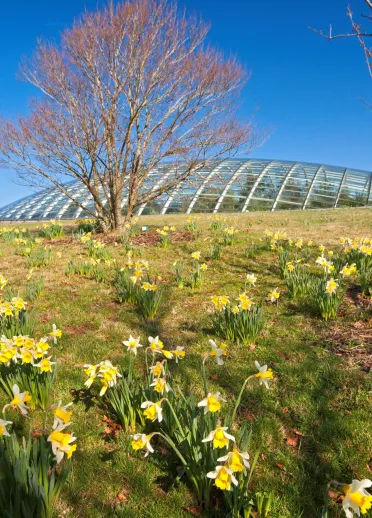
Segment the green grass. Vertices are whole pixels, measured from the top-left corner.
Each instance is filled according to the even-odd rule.
[[[162,449],[146,459],[130,448],[130,436],[123,431],[115,438],[104,438],[104,412],[98,401],[79,397],[85,380],[82,370],[83,365],[109,359],[116,365],[128,365],[128,356],[122,343],[130,334],[141,337],[144,344],[149,336],[159,334],[167,349],[185,346],[186,357],[175,370],[175,378],[185,391],[191,391],[202,398],[201,355],[208,350],[209,337],[220,342],[212,333],[210,297],[215,294],[235,297],[243,290],[246,273],[255,273],[259,280],[252,293],[255,301],[265,297],[269,290],[279,286],[281,293],[278,306],[265,305],[266,319],[264,329],[253,347],[228,343],[229,355],[223,367],[208,363],[207,371],[209,391],[218,390],[232,403],[247,375],[254,370],[254,360],[268,364],[275,372],[275,383],[269,392],[256,385],[244,392],[237,423],[252,425],[251,459],[258,450],[261,454],[251,482],[252,495],[258,491],[272,492],[274,496],[270,517],[315,518],[320,515],[328,482],[333,479],[347,482],[354,478],[371,478],[372,410],[370,373],[372,332],[371,307],[365,298],[363,307],[347,298],[341,307],[342,316],[334,321],[324,322],[310,313],[302,301],[291,300],[280,277],[276,252],[260,250],[256,259],[246,259],[244,251],[252,241],[260,244],[265,229],[287,231],[290,237],[313,241],[337,252],[339,236],[370,236],[372,227],[372,213],[367,210],[344,210],[241,214],[227,215],[227,222],[239,229],[236,246],[222,247],[222,259],[209,260],[212,215],[202,216],[198,224],[200,232],[195,240],[184,240],[183,229],[187,216],[143,216],[139,223],[151,226],[145,236],[155,235],[156,228],[165,224],[176,226],[175,242],[165,250],[152,242],[133,245],[150,264],[151,277],[160,277],[166,289],[160,310],[154,322],[147,324],[132,305],[117,303],[112,285],[114,269],[108,266],[109,281],[103,283],[77,276],[65,277],[65,269],[69,260],[88,256],[80,241],[67,242],[65,237],[51,241],[53,258],[50,264],[36,271],[34,277],[43,279],[45,284],[42,295],[28,305],[38,316],[37,336],[49,330],[53,322],[64,331],[63,339],[52,349],[60,364],[54,390],[54,400],[74,401],[73,430],[78,438],[78,448],[73,459],[72,473],[61,495],[57,515],[76,518],[101,517],[135,517],[178,518],[192,516],[188,509],[196,507],[191,491],[183,481],[174,481],[168,455]],[[0,240],[0,272],[7,278],[12,289],[26,295],[27,258],[15,254],[15,247]],[[201,288],[177,288],[171,264],[177,259],[191,265],[190,254],[199,249],[208,265]],[[118,247],[111,242],[108,247],[120,267],[126,262],[126,253],[118,238]],[[343,516],[341,504],[330,500],[330,516],[336,518]],[[143,353],[139,353],[136,363],[137,369],[143,370]],[[65,234],[70,234],[72,223],[65,224]],[[311,258],[316,258],[317,250],[315,246]],[[210,516],[225,516],[216,511]]]

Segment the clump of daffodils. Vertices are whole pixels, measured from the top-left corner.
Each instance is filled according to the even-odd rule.
[[[158,232],[159,240],[159,246],[166,248],[171,245],[172,241],[171,232],[173,232],[176,230],[174,226],[170,227],[166,225],[161,228],[156,229],[157,234]]]
[[[122,377],[117,367],[113,366],[109,360],[105,360],[95,365],[89,364],[84,365],[84,373],[88,378],[85,383],[86,387],[90,388],[96,379],[101,383],[101,389],[99,395],[102,396],[106,393],[107,389],[113,387],[117,384],[117,379]]]

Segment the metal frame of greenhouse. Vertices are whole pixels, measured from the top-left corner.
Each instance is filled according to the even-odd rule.
[[[311,209],[322,209],[348,207],[365,207],[372,206],[371,194],[372,172],[319,164],[279,160],[241,159],[234,158],[211,162],[166,193],[137,209],[137,215],[183,213],[230,213],[266,210]],[[50,188],[12,203],[0,209],[0,220],[14,221],[22,220],[77,219],[90,216],[72,200],[55,188]],[[150,173],[144,187],[146,191],[157,189],[164,183],[169,181],[175,173],[175,166],[170,163],[165,163],[160,165]],[[93,211],[93,200],[86,188],[76,181],[65,186],[71,197]],[[122,207],[125,214],[127,200],[124,195]]]

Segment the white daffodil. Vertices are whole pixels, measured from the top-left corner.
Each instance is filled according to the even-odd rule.
[[[57,339],[62,337],[62,332],[61,330],[57,328],[55,324],[52,325],[52,330],[49,334],[53,339],[54,344],[57,344]]]
[[[231,435],[226,432],[227,428],[229,427],[224,427],[218,426],[215,430],[211,431],[206,438],[202,440],[203,443],[213,441],[213,447],[216,448],[223,448],[228,446],[230,440],[234,442],[235,442],[235,438]]]
[[[14,396],[12,402],[11,400],[10,406],[12,406],[18,408],[23,415],[27,415],[29,409],[26,405],[27,402],[31,401],[31,397],[27,391],[22,393],[20,393],[20,389],[19,389],[18,385],[14,384],[12,388],[13,396]]]
[[[154,352],[160,352],[162,348],[163,350],[164,345],[162,341],[159,338],[159,336],[154,337],[150,336],[148,338],[149,344],[149,348]]]
[[[135,451],[136,450],[147,448],[146,449],[145,457],[147,457],[149,453],[153,453],[154,451],[153,447],[151,446],[150,442],[152,435],[152,434],[147,435],[145,434],[136,434],[134,435],[133,436],[132,447]]]
[[[146,418],[154,422],[155,421],[161,422],[163,419],[161,403],[157,402],[146,401],[141,404],[141,408],[144,409],[144,414]]]
[[[55,429],[60,425],[65,425],[70,422],[72,411],[68,411],[67,409],[74,404],[71,402],[66,405],[62,406],[62,401],[60,400],[57,406],[52,409],[54,416],[53,429]]]
[[[372,506],[372,495],[364,489],[368,488],[372,486],[372,481],[368,479],[358,480],[354,479],[350,485],[345,485],[344,487],[345,497],[342,503],[343,509],[347,518],[353,518],[353,513],[360,517],[360,513],[365,514]]]
[[[233,450],[226,455],[217,459],[218,462],[226,463],[228,468],[232,469],[233,472],[240,472],[246,469],[250,469],[249,456],[248,452],[240,452],[237,447],[234,447]]]
[[[216,466],[215,471],[207,472],[207,477],[215,480],[215,485],[222,490],[227,490],[228,492],[231,488],[231,482],[236,486],[238,485],[238,481],[235,477],[232,469],[225,466]]]
[[[210,339],[209,341],[211,348],[211,352],[208,354],[212,357],[216,358],[216,359],[218,365],[222,365],[224,364],[224,360],[222,358],[223,354],[224,356],[225,351],[217,346],[217,345],[214,341]]]
[[[56,456],[57,464],[61,462],[65,454],[68,459],[71,458],[72,454],[76,449],[76,445],[71,445],[77,438],[71,433],[64,433],[65,428],[71,423],[68,423],[63,425],[59,425],[52,431],[47,440],[51,442],[53,454]]]
[[[260,385],[264,384],[267,389],[269,389],[269,380],[273,380],[273,373],[271,368],[268,369],[267,365],[260,366],[260,364],[256,361],[255,360],[255,365],[257,369],[259,372],[255,375],[259,380]]]
[[[11,421],[7,421],[0,418],[0,437],[3,436],[8,436],[10,435],[6,428],[6,426],[12,424],[12,422]]]
[[[121,342],[129,349],[126,350],[136,355],[137,355],[137,350],[139,347],[143,347],[144,346],[140,344],[140,337],[136,338],[136,339],[130,335],[129,339],[126,341]]]
[[[176,360],[177,365],[179,360],[179,359],[183,359],[185,357],[185,353],[184,348],[185,347],[177,346],[177,348],[171,352],[175,358]]]
[[[165,376],[163,377],[155,378],[151,384],[150,383],[150,387],[154,387],[154,390],[159,393],[162,394],[163,394],[164,391],[168,392],[169,391],[169,387],[166,381],[166,377]]]
[[[253,286],[255,286],[256,280],[257,282],[257,277],[253,273],[251,274],[247,274],[246,279],[247,283]]]
[[[208,394],[203,400],[198,403],[198,407],[204,407],[204,414],[205,414],[209,412],[213,413],[219,411],[221,407],[221,405],[220,401],[226,402],[226,400],[221,397],[219,391],[214,394],[208,393]]]

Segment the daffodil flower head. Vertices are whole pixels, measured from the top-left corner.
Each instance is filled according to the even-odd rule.
[[[249,454],[246,452],[240,452],[238,448],[234,446],[232,451],[227,454],[227,455],[217,459],[218,462],[226,463],[228,468],[230,468],[234,472],[240,472],[250,469],[249,458]]]
[[[345,497],[342,503],[343,509],[347,518],[353,518],[353,513],[360,517],[360,513],[366,514],[368,510],[372,508],[372,495],[366,491],[366,488],[370,488],[372,485],[372,481],[368,479],[358,480],[354,479],[350,485],[345,485],[343,489],[344,489]]]
[[[154,387],[154,390],[160,394],[163,394],[164,391],[168,392],[169,391],[169,387],[167,383],[166,378],[164,375],[163,377],[155,378],[151,384],[150,383],[150,387]]]
[[[19,388],[18,385],[14,384],[12,388],[13,395],[13,399],[10,404],[13,408],[18,408],[23,415],[27,415],[29,408],[25,404],[31,401],[31,397],[27,391],[21,393]]]
[[[255,365],[258,371],[259,372],[255,374],[255,377],[259,379],[260,385],[264,384],[267,389],[269,389],[269,384],[268,382],[273,380],[273,374],[272,369],[267,367],[267,365],[260,366],[260,364],[256,361],[255,360]]]
[[[164,363],[166,360],[161,361],[163,362],[157,361],[156,364],[151,367],[150,366],[150,371],[154,377],[160,377],[163,373],[164,375]]]
[[[218,412],[221,408],[221,401],[227,401],[221,397],[219,392],[214,393],[216,394],[208,393],[208,394],[203,400],[198,403],[198,407],[204,407],[204,414],[207,414],[209,412],[213,413]]]
[[[151,336],[148,337],[148,342],[150,343],[149,348],[154,352],[160,352],[162,348],[163,350],[164,345],[162,341],[159,338],[159,336],[156,336],[155,338]]]
[[[269,292],[267,298],[270,302],[274,303],[275,302],[279,299],[280,295],[279,289],[277,288],[275,288],[275,289]]]
[[[163,419],[162,411],[161,402],[156,402],[146,401],[141,404],[141,408],[146,410],[144,410],[143,414],[144,412],[145,417],[153,422],[157,420],[160,423]]]
[[[54,344],[57,344],[57,339],[62,337],[62,332],[61,330],[57,328],[55,324],[53,324],[52,329],[52,331],[48,334],[53,338]]]
[[[127,351],[134,354],[135,355],[137,355],[137,349],[141,347],[143,347],[144,346],[140,344],[140,337],[136,338],[132,337],[132,335],[131,334],[129,338],[127,341],[123,341],[123,343],[126,347],[127,345]]]
[[[146,448],[145,458],[146,457],[147,457],[149,453],[153,453],[154,451],[153,447],[151,446],[150,441],[152,437],[152,434],[147,435],[145,434],[136,434],[133,436],[133,440],[131,444],[134,450],[138,450]]]
[[[62,401],[60,400],[58,404],[58,406],[52,408],[52,409],[54,416],[54,420],[53,427],[54,429],[58,427],[60,425],[65,425],[70,422],[71,417],[72,415],[72,411],[68,411],[69,407],[71,407],[73,403],[71,402],[64,406],[62,406]]]
[[[201,441],[204,442],[209,442],[213,441],[213,448],[217,449],[218,448],[223,448],[228,446],[230,440],[235,442],[235,438],[231,435],[227,433],[228,427],[217,426],[216,430],[211,431],[206,438]]]
[[[257,282],[257,277],[253,273],[251,274],[247,274],[246,279],[247,283],[253,286],[255,286],[256,280]]]
[[[185,357],[185,353],[184,348],[185,347],[177,346],[175,350],[171,351],[171,352],[175,358],[176,359],[176,363],[178,363],[179,359],[183,359]]]
[[[222,365],[224,364],[224,360],[221,357],[225,355],[225,351],[217,346],[216,342],[210,339],[209,341],[211,348],[211,352],[210,350],[209,356],[213,358],[216,358],[217,364],[221,366]]]
[[[66,423],[68,424],[59,425],[52,431],[47,440],[51,442],[53,454],[56,456],[57,465],[61,462],[65,454],[69,460],[76,449],[76,445],[71,445],[76,439],[72,433],[65,433],[64,431],[67,426],[72,423]]]
[[[45,372],[43,373],[52,372],[52,366],[55,365],[56,362],[52,362],[51,360],[52,356],[50,356],[50,357],[42,359],[39,363],[33,365],[36,367],[40,368],[40,372]]]
[[[231,488],[231,484],[238,485],[238,481],[234,475],[232,469],[226,466],[216,466],[215,471],[207,472],[207,477],[215,480],[215,485],[220,489],[229,491]]]
[[[0,418],[0,437],[5,436],[11,436],[6,428],[9,425],[13,423],[11,421],[7,421]]]
[[[338,283],[333,279],[329,279],[331,280],[327,281],[326,288],[326,292],[331,295],[335,293],[336,292],[338,287]]]

